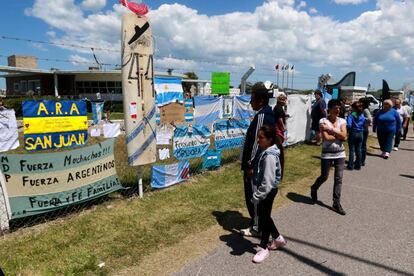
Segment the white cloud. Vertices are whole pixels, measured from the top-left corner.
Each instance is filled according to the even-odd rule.
[[[106,0],[84,0],[81,4],[81,6],[83,9],[95,11],[100,10],[106,6]]]
[[[318,12],[316,8],[310,8],[309,11],[310,14],[317,14]]]
[[[334,1],[336,4],[345,5],[349,4],[356,5],[369,1],[367,0],[334,0]]]
[[[91,65],[95,64],[92,60],[85,58],[79,55],[71,55],[69,58],[69,59],[73,65]]]
[[[251,64],[272,69],[281,59],[291,64],[303,62],[315,67],[332,66],[342,70],[350,69],[355,70],[368,68],[375,72],[380,72],[390,65],[402,64],[409,66],[414,63],[414,24],[410,24],[414,10],[414,1],[406,2],[387,0],[378,0],[376,9],[363,13],[355,19],[344,22],[340,22],[326,16],[314,15],[317,11],[312,8],[307,12],[295,6],[295,0],[282,0],[272,1],[268,0],[251,12],[235,12],[217,16],[208,16],[180,4],[165,4],[150,12],[149,17],[153,27],[157,50],[156,65],[164,67],[172,67],[188,69],[216,68],[224,64],[234,64],[229,70],[242,70]],[[32,8],[25,13],[43,20],[53,28],[54,35],[49,35],[51,40],[55,42],[113,49],[120,49],[121,14],[128,11],[119,4],[112,5],[112,9],[88,15],[72,0],[51,1],[47,0],[36,0]],[[96,51],[99,59],[106,63],[119,63],[119,53],[115,52]],[[76,54],[91,54],[90,49],[64,47]]]
[[[307,3],[304,1],[300,1],[300,2],[297,7],[297,9],[301,9],[307,7]]]

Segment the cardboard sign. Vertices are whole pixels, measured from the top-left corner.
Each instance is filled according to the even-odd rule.
[[[114,155],[114,138],[101,143],[85,148],[70,151],[46,154],[6,155],[0,155],[0,184],[6,197],[10,219],[35,215],[56,210],[70,205],[84,202],[107,194],[123,188],[116,174]]]
[[[24,139],[25,149],[30,151],[51,149],[56,148],[67,148],[86,145],[88,137],[88,125],[86,105],[86,101],[56,101],[46,100],[32,101],[23,101],[23,111]]]
[[[211,83],[212,94],[225,95],[229,95],[230,91],[230,73],[228,72],[213,72],[212,75],[212,85]]]
[[[171,103],[169,104],[164,106],[160,108],[160,117],[161,123],[175,123],[184,122],[185,118],[184,116],[185,112],[185,108],[183,104],[177,103]]]

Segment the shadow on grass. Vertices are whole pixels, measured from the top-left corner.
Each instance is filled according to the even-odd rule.
[[[287,196],[287,198],[294,202],[299,203],[311,205],[315,205],[314,204],[310,197],[299,194],[293,192],[289,192],[286,196]],[[326,208],[332,211],[334,211],[334,209],[330,206],[318,200],[315,204]]]
[[[232,250],[229,254],[240,256],[248,252],[254,254],[257,252],[254,249],[255,244],[250,241],[246,239],[240,234],[239,229],[245,228],[248,226],[250,219],[243,216],[240,212],[236,211],[227,211],[223,212],[217,211],[212,212],[220,226],[225,230],[230,232],[230,234],[220,236],[220,240],[226,243]]]
[[[400,174],[400,176],[412,179],[414,179],[414,176],[412,175]]]
[[[316,159],[321,160],[321,157],[320,156],[312,155],[312,158]]]

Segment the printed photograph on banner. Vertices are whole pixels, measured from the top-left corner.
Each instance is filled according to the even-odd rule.
[[[188,160],[175,164],[168,165],[162,166],[152,166],[152,174],[151,187],[153,188],[160,189],[169,187],[187,180],[190,178],[190,164]]]
[[[173,143],[173,154],[175,158],[179,160],[183,160],[200,157],[204,155],[208,149],[210,145],[210,140],[211,132],[209,128],[205,126],[201,125],[193,125],[191,130],[191,132],[187,126],[177,126],[174,132]]]
[[[224,98],[223,101],[223,118],[231,118],[233,114],[233,98]]]
[[[88,140],[88,125],[86,103],[85,101],[63,101],[41,100],[37,101],[32,100],[28,101],[23,101],[23,116],[24,138],[24,145],[26,150],[31,151],[44,150],[58,148],[68,148],[85,145]]]
[[[109,139],[101,143],[80,149],[53,153],[31,154],[9,154],[0,155],[0,168],[4,178],[0,179],[1,185],[6,194],[12,219],[25,217],[53,211],[74,204],[80,203],[100,197],[123,188],[117,176],[114,155],[114,139]]]
[[[1,109],[0,112],[0,152],[4,152],[15,149],[19,147],[18,130],[15,112],[13,109]]]
[[[215,148],[218,150],[224,150],[234,148],[240,148],[243,146],[245,138],[250,122],[249,120],[235,120],[229,119],[231,120],[224,120],[214,123],[215,139]]]

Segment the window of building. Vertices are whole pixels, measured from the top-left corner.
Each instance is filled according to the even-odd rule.
[[[109,82],[101,81],[100,82],[94,81],[77,81],[75,85],[76,86],[77,94],[94,94],[98,93],[105,94],[121,94],[122,92],[122,82],[108,81]]]
[[[27,82],[26,80],[21,80],[20,83],[20,91],[22,92],[26,92],[28,91]]]
[[[40,80],[29,80],[28,83],[28,91],[31,91],[29,90],[36,92],[41,91],[41,84]]]
[[[19,92],[20,92],[20,82],[14,82],[13,89],[14,87],[14,91]]]

